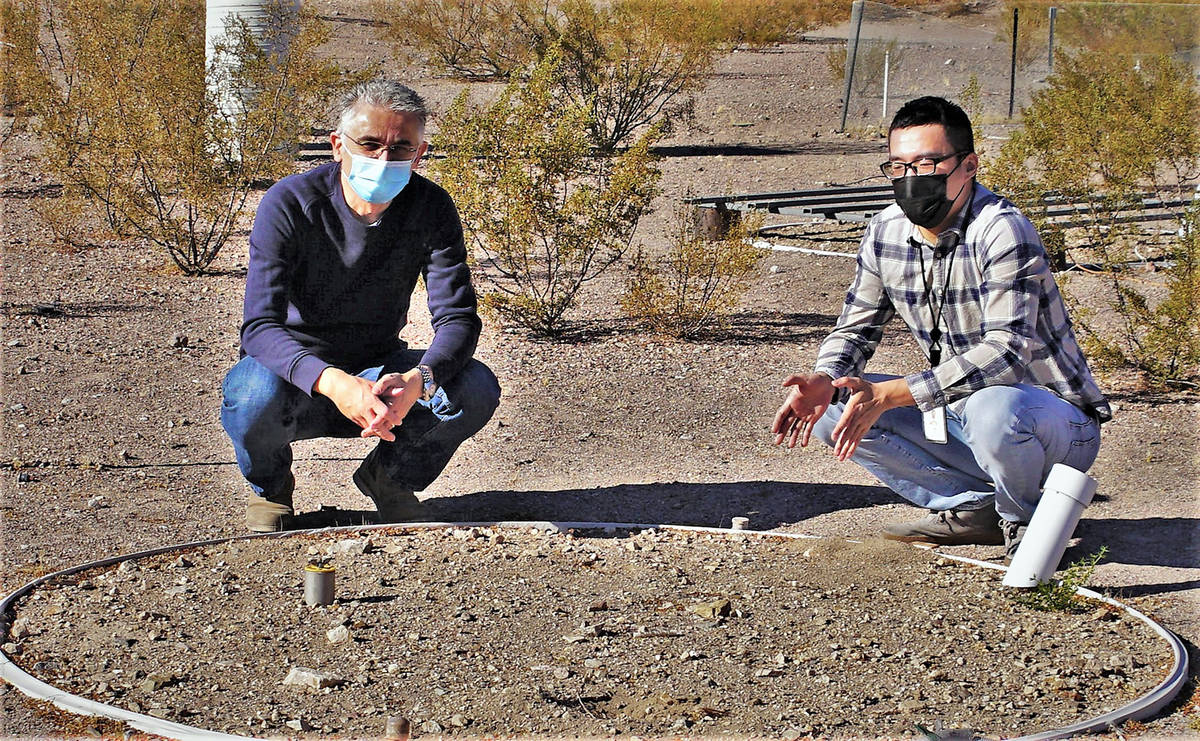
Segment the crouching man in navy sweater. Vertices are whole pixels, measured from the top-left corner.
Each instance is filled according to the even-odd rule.
[[[374,502],[384,523],[420,519],[424,511],[413,491],[427,487],[441,473],[460,444],[486,425],[499,402],[500,388],[490,369],[472,358],[481,328],[459,216],[448,193],[414,172],[427,148],[423,134],[428,112],[419,94],[395,81],[378,79],[356,86],[337,107],[337,130],[330,135],[334,161],[302,174],[286,177],[266,191],[252,228],[241,340],[242,357],[224,379],[221,419],[235,449],[238,466],[253,491],[247,509],[248,528],[262,532],[286,529],[294,516],[291,442],[318,437],[374,437],[380,440],[353,475],[354,483]],[[409,349],[399,338],[418,276],[424,278],[435,337],[426,350]]]

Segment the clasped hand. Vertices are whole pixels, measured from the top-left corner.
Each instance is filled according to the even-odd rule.
[[[392,429],[403,421],[420,395],[423,385],[419,369],[413,369],[404,373],[391,373],[383,375],[375,382],[349,374],[332,367],[326,369],[318,379],[315,390],[331,399],[343,415],[362,428],[360,435],[364,438],[375,437],[391,442],[396,439]]]

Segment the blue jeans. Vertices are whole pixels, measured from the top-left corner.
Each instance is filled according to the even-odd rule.
[[[1041,496],[1041,488],[1053,464],[1062,463],[1085,473],[1097,457],[1100,441],[1099,425],[1093,418],[1047,389],[1022,384],[984,388],[946,409],[948,441],[945,445],[925,440],[921,412],[915,407],[902,407],[886,411],[862,439],[852,458],[894,491],[917,506],[932,510],[975,509],[993,505],[1002,518],[1011,522],[1028,523]],[[831,406],[814,427],[814,434],[832,446],[832,431],[845,406],[840,402]],[[897,377],[885,375],[865,375],[866,379],[875,382]]]
[[[317,395],[309,396],[247,355],[228,372],[223,384],[222,424],[233,444],[238,466],[254,492],[268,497],[286,489],[290,482],[293,441],[322,437],[357,438],[362,429],[341,414],[329,398]],[[488,422],[499,402],[500,388],[494,374],[483,364],[472,359],[457,376],[442,385],[430,401],[417,401],[401,425],[393,429],[395,442],[379,441],[377,458],[384,472],[401,488],[422,490],[440,475],[460,444],[480,430]],[[385,373],[406,371],[416,366],[423,354],[421,350],[405,349],[391,355],[380,365],[361,370],[356,375],[374,381]]]

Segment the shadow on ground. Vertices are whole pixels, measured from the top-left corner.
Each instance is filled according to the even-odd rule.
[[[517,520],[573,522],[620,522],[729,527],[733,516],[748,516],[750,529],[767,530],[838,510],[860,508],[894,502],[896,497],[885,487],[838,485],[766,481],[722,483],[632,484],[598,488],[545,491],[486,491],[454,497],[438,497],[425,500],[431,521],[454,522]],[[325,506],[320,510],[298,514],[293,527],[299,529],[374,524],[376,513],[365,510],[344,510]]]
[[[1137,565],[1192,569],[1200,568],[1200,519],[1185,517],[1170,518],[1160,517],[1150,517],[1139,519],[1082,519],[1074,532],[1079,541],[1063,555],[1062,567],[1082,559],[1104,547],[1108,548],[1105,562]],[[1128,597],[1183,591],[1200,588],[1200,579],[1121,587],[1121,595]]]
[[[530,520],[657,523],[720,527],[729,527],[733,516],[748,516],[750,529],[770,529],[838,510],[864,507],[895,501],[894,495],[884,487],[837,485],[768,481],[747,481],[724,483],[687,483],[631,484],[597,488],[550,491],[487,491],[466,495],[425,500],[435,518],[446,521]]]

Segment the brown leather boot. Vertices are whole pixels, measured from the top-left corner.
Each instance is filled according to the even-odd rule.
[[[286,485],[277,493],[267,496],[261,496],[251,492],[246,512],[247,528],[254,532],[274,532],[289,529],[292,525],[294,515],[293,504],[293,496],[295,480],[290,474]]]

